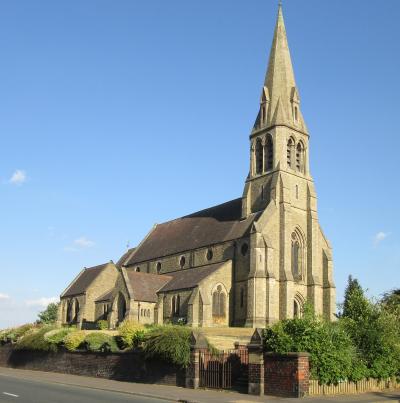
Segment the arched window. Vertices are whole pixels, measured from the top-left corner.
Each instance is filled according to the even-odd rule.
[[[117,306],[118,318],[118,323],[120,323],[124,321],[127,309],[126,302],[124,295],[120,292],[118,296]]]
[[[292,233],[291,263],[292,273],[295,281],[300,281],[303,277],[303,259],[305,255],[304,246],[305,244],[300,232],[297,230]]]
[[[73,301],[70,300],[69,302],[68,300],[67,307],[66,322],[69,323],[71,323],[73,318]]]
[[[140,267],[136,267],[135,270],[136,272],[140,272],[141,271]]]
[[[268,171],[272,170],[273,168],[273,143],[272,138],[270,134],[268,134],[266,139],[266,143],[264,148],[265,166],[265,170]]]
[[[78,321],[78,317],[80,308],[79,303],[77,299],[75,299],[74,302],[74,309],[73,322],[77,322]]]
[[[172,316],[179,316],[180,312],[180,297],[178,294],[177,296],[173,296],[172,300],[171,305]]]
[[[298,108],[296,105],[294,108],[294,117],[296,123],[298,120]]]
[[[294,301],[293,312],[293,317],[296,318],[300,318],[300,308],[298,303],[295,299]]]
[[[263,148],[262,144],[261,139],[257,139],[256,143],[255,152],[256,172],[256,174],[261,174],[263,171]]]
[[[213,256],[213,252],[211,248],[209,248],[206,253],[206,257],[208,261],[212,260]]]
[[[180,259],[179,264],[182,269],[185,265],[186,261],[185,256],[181,256]]]
[[[157,274],[160,274],[161,270],[161,262],[157,262],[156,268]]]
[[[294,142],[292,138],[291,137],[288,141],[287,146],[287,164],[289,168],[292,168],[293,166],[293,161],[292,163],[293,155]]]
[[[293,301],[293,318],[301,318],[303,314],[303,308],[305,300],[304,300],[303,296],[299,293],[297,293]]]
[[[214,319],[222,319],[226,317],[226,295],[224,291],[223,290],[221,285],[218,285],[217,289],[213,292],[212,303],[213,303],[212,310],[212,314]]]
[[[300,141],[297,145],[296,150],[296,167],[297,171],[302,172],[304,172],[304,148],[302,143]]]

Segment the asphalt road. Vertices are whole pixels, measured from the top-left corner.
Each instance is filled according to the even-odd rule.
[[[123,403],[127,402],[132,403],[138,402],[143,403],[162,403],[168,401],[146,397],[86,388],[59,384],[54,384],[2,376],[0,374],[0,402],[15,403],[79,403]]]

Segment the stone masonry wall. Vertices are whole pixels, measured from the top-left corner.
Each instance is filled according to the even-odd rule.
[[[104,378],[122,381],[127,381],[145,383],[153,383],[177,386],[185,386],[185,370],[165,362],[157,360],[145,360],[143,356],[140,352],[119,353],[109,354],[98,354],[86,352],[63,352],[51,353],[35,351],[16,351],[9,347],[0,347],[0,366],[13,368],[34,370]]]

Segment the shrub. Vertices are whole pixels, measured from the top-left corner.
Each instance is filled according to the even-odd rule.
[[[10,343],[14,343],[19,339],[21,338],[35,327],[35,325],[31,324],[26,324],[19,327],[3,330],[0,334],[0,343],[3,344]]]
[[[351,285],[356,281],[350,277],[347,289],[351,291],[346,293],[346,304],[353,309],[343,310],[343,315],[342,322],[344,327],[363,358],[366,364],[368,371],[368,377],[382,379],[400,375],[400,326],[396,311],[387,310],[385,304],[370,301],[365,295],[364,291],[358,283],[358,287],[351,289]]]
[[[14,347],[18,350],[47,351],[57,351],[57,346],[51,343],[45,339],[45,334],[54,329],[54,326],[43,326],[25,334],[24,337],[19,338]]]
[[[281,321],[264,331],[264,347],[266,351],[271,351],[279,353],[296,352],[306,351],[310,353],[310,374],[312,379],[317,379],[322,384],[337,383],[344,379],[349,379],[355,381],[361,379],[366,376],[366,366],[360,358],[354,345],[341,323],[336,323],[326,322],[316,318],[313,314],[306,312],[304,318]]]
[[[86,332],[77,330],[69,333],[64,337],[63,342],[68,351],[74,351],[78,349],[79,347],[83,345],[85,338],[85,333]]]
[[[92,332],[87,335],[84,340],[84,343],[88,351],[97,352],[108,352],[112,351],[113,352],[118,351],[118,347],[114,336],[99,332]]]
[[[140,324],[134,322],[130,320],[125,320],[118,328],[120,340],[121,340],[122,348],[126,348],[131,349],[140,345],[144,340],[147,329]]]
[[[107,330],[108,328],[108,321],[106,320],[100,320],[95,324],[97,324],[97,328],[100,330]]]
[[[144,351],[147,358],[157,357],[174,364],[185,367],[189,364],[190,356],[190,343],[191,329],[181,326],[162,326],[158,327],[155,327],[148,332],[144,344]]]
[[[64,338],[70,333],[76,331],[76,328],[68,327],[64,327],[66,328],[60,328],[52,330],[48,332],[44,335],[45,340],[46,340],[50,343],[59,347],[63,345],[64,345]]]

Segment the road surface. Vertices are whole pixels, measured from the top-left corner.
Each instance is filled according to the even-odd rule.
[[[127,402],[132,403],[161,403],[169,401],[167,400],[161,400],[153,398],[122,393],[92,389],[68,385],[56,384],[2,376],[0,374],[0,402],[15,403],[79,403],[123,403]]]

